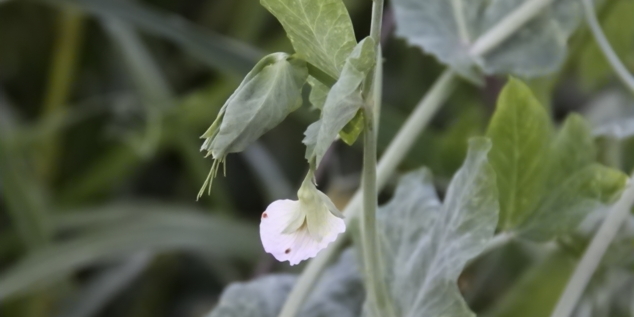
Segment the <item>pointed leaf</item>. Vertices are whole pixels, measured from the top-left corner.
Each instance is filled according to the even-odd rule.
[[[500,227],[504,229],[512,229],[525,220],[538,203],[543,191],[545,175],[545,165],[547,161],[550,141],[550,120],[545,110],[539,103],[525,84],[515,79],[510,79],[502,91],[498,100],[497,107],[490,124],[487,134],[492,140],[493,146],[489,155],[493,167],[497,175],[500,198]]]
[[[334,78],[338,78],[347,57],[353,49],[356,43],[353,27],[347,10],[342,0],[261,0],[261,4],[271,12],[282,24],[297,53],[309,63],[319,68]]]
[[[323,108],[321,123],[315,148],[316,163],[319,164],[323,156],[340,131],[353,119],[364,102],[362,94],[363,84],[368,72],[373,68],[376,56],[375,45],[374,41],[368,37],[359,43],[347,59],[343,70],[339,79],[331,89],[329,93]]]
[[[498,211],[498,201],[494,172],[487,160],[487,155],[491,147],[491,142],[481,137],[470,140],[470,149],[464,164],[452,180],[446,196],[445,202],[441,205],[436,195],[428,171],[423,171],[409,174],[402,179],[394,197],[390,203],[380,209],[379,217],[385,243],[384,256],[387,260],[387,282],[401,316],[450,316],[455,317],[474,316],[461,295],[457,285],[457,280],[468,261],[479,254],[493,235],[497,221]]]

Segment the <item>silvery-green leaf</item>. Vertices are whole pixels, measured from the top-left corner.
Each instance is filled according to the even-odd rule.
[[[315,147],[317,143],[318,134],[321,127],[321,120],[319,120],[309,125],[307,129],[304,133],[305,136],[302,142],[306,145],[305,157],[309,162],[315,155]]]
[[[463,166],[455,175],[449,187],[444,203],[441,205],[435,193],[429,172],[425,170],[409,174],[402,179],[391,202],[379,210],[379,220],[384,246],[384,253],[386,272],[386,279],[394,301],[402,316],[450,316],[455,317],[474,316],[461,295],[457,285],[457,280],[468,261],[478,255],[492,237],[496,226],[499,208],[495,177],[495,173],[488,162],[487,156],[492,142],[483,138],[475,138],[470,141],[469,152]]]
[[[339,260],[331,267],[326,270],[319,283],[314,288],[299,314],[304,317],[356,317],[360,316],[362,304],[365,294],[360,274],[353,249],[348,249],[342,253]],[[283,274],[277,274],[263,277],[249,282],[232,284],[224,292],[216,308],[207,317],[277,317],[290,291],[297,279],[297,275]]]
[[[342,0],[261,0],[261,4],[269,10],[282,24],[297,53],[309,63],[319,68],[334,78],[338,78],[347,57],[353,49],[356,43],[353,27],[347,10]]]
[[[489,156],[493,167],[496,172],[500,198],[500,227],[504,229],[512,229],[525,220],[534,209],[542,195],[546,170],[543,166],[547,163],[551,134],[550,119],[544,108],[537,100],[527,86],[518,80],[511,78],[500,94],[497,104],[497,108],[489,125],[487,136],[491,138],[493,146]]]
[[[327,96],[330,90],[330,88],[313,77],[309,77],[307,81],[311,87],[311,91],[309,96],[309,100],[312,105],[317,109],[322,110],[324,105],[326,101]]]
[[[229,153],[242,151],[263,134],[279,124],[290,113],[297,109],[302,104],[302,88],[308,76],[306,65],[304,61],[284,53],[274,53],[262,59],[247,76],[221,109],[217,119],[202,137],[207,139],[202,148],[213,155],[214,159],[221,159]]]
[[[207,317],[272,317],[277,316],[288,294],[292,288],[297,278],[295,275],[287,274],[278,274],[263,277],[253,281],[241,283],[235,283],[228,286],[223,293],[216,307]]]
[[[323,156],[337,135],[348,122],[353,119],[364,103],[363,96],[363,84],[368,74],[372,69],[376,60],[376,45],[372,39],[367,37],[356,46],[353,51],[347,59],[344,67],[338,80],[333,86],[327,96],[322,112],[321,123],[315,147],[316,164],[318,166]]]
[[[396,0],[393,2],[397,25],[397,34],[405,38],[411,43],[434,55],[442,62],[451,66],[464,76],[472,79],[477,76],[473,66],[478,65],[486,74],[505,74],[510,73],[528,77],[534,77],[547,74],[556,70],[563,61],[566,53],[566,41],[576,26],[581,12],[578,1],[570,0],[556,0],[540,14],[521,28],[507,40],[484,56],[474,57],[470,55],[469,50],[474,41],[511,12],[526,1],[521,0]]]

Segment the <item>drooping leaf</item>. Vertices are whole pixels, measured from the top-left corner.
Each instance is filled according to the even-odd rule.
[[[315,155],[318,166],[323,156],[340,131],[352,120],[363,105],[363,84],[368,74],[374,65],[376,56],[375,43],[371,38],[367,37],[356,46],[353,51],[347,59],[343,70],[339,79],[331,89],[326,99],[322,112],[321,122],[315,147]]]
[[[353,249],[347,249],[341,256],[338,262],[326,270],[323,276],[312,292],[300,312],[298,316],[313,317],[326,317],[330,316],[345,317],[356,317],[360,316],[364,293],[362,281],[356,262]],[[297,279],[297,275],[283,274],[277,274],[263,277],[256,280],[244,283],[236,283],[229,286],[224,292],[217,307],[207,317],[274,317],[278,316],[287,296]]]
[[[356,43],[353,27],[347,10],[342,0],[261,0],[261,4],[271,12],[282,24],[297,53],[309,63],[319,68],[334,78],[338,78],[346,59],[353,49]]]
[[[203,148],[212,154],[214,158],[219,159],[230,153],[242,151],[263,134],[279,124],[290,113],[297,109],[302,104],[302,88],[308,76],[306,65],[303,60],[289,56],[284,53],[274,53],[262,59],[247,76],[221,109],[216,120],[203,136],[206,140]]]
[[[551,126],[549,116],[533,95],[528,87],[518,80],[511,78],[500,94],[496,109],[486,135],[492,139],[493,146],[489,155],[493,167],[496,172],[500,198],[500,227],[504,229],[514,228],[525,220],[538,203],[543,191],[545,172],[544,166],[547,162],[551,133]]]
[[[577,1],[569,0],[558,0],[546,8],[542,13],[522,27],[513,35],[484,56],[474,57],[468,52],[475,40],[482,35],[526,1],[520,0],[496,0],[492,1],[478,0],[394,0],[394,8],[398,35],[407,39],[410,44],[415,45],[432,54],[442,62],[451,66],[464,76],[470,78],[478,78],[473,66],[478,65],[486,74],[514,74],[526,77],[535,77],[555,71],[564,60],[566,53],[566,42],[568,37],[576,27],[581,11]]]
[[[468,261],[479,254],[493,235],[496,226],[498,213],[498,199],[496,186],[495,173],[488,162],[487,155],[491,147],[491,141],[481,138],[475,138],[470,141],[469,152],[464,164],[454,177],[449,187],[444,203],[441,204],[435,193],[429,174],[426,170],[409,174],[402,179],[391,202],[380,209],[379,216],[384,242],[384,253],[386,272],[386,279],[394,301],[402,316],[474,316],[461,295],[457,285],[457,279]]]

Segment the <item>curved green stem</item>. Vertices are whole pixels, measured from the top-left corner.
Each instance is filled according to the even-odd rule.
[[[612,48],[601,28],[593,7],[591,0],[581,0],[584,8],[585,18],[596,41],[599,47],[606,58],[610,65],[617,74],[620,80],[634,93],[634,76],[632,76],[626,67],[619,58]]]

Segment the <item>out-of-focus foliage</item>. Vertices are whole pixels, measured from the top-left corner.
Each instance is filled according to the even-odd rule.
[[[179,1],[153,0],[0,0],[0,287],[0,315],[12,317],[162,316],[199,317],[218,307],[210,316],[246,316],[245,310],[260,316],[276,316],[298,272],[262,253],[256,225],[265,206],[273,199],[291,198],[306,171],[304,133],[323,108],[356,43],[368,35],[371,0],[215,0]],[[530,234],[531,240],[551,240],[547,246],[524,240],[508,245],[504,252],[477,254],[493,233],[493,191],[486,190],[487,208],[447,208],[443,217],[423,217],[395,229],[412,233],[412,251],[420,249],[426,256],[400,249],[405,261],[389,265],[395,276],[387,285],[413,284],[392,293],[400,310],[414,315],[431,298],[455,303],[464,315],[548,317],[580,254],[605,213],[603,208],[617,196],[634,163],[634,146],[631,129],[634,100],[619,84],[585,27],[578,26],[577,1],[559,0],[513,38],[479,59],[471,59],[448,3],[459,2],[469,9],[485,8],[485,16],[462,18],[470,43],[520,2],[508,0],[482,1],[395,0],[386,8],[382,44],[384,84],[378,148],[382,152],[445,66],[438,59],[476,80],[484,79],[481,88],[462,81],[399,166],[401,172],[427,166],[435,178],[426,178],[417,201],[436,190],[444,203],[433,197],[436,214],[455,198],[469,167],[490,165],[496,174],[501,216],[500,231]],[[200,151],[203,134],[242,79],[264,55],[279,50],[308,60],[309,87],[302,91],[302,106],[243,152],[228,157],[225,176],[216,178],[210,196],[194,201],[212,163]],[[624,230],[617,238],[577,310],[575,317],[630,316],[634,310],[631,299],[634,264],[632,231]],[[302,310],[302,316],[360,316],[365,295],[354,251],[348,250],[327,271]],[[317,182],[342,208],[358,186],[361,161],[359,141],[350,148],[337,141],[323,156]],[[607,37],[624,63],[634,71],[634,6],[632,0],[610,0],[598,4],[598,13]],[[461,229],[476,229],[483,239],[463,253],[428,249],[429,241],[469,240]],[[514,79],[506,89],[521,89],[495,103],[508,74],[540,76],[527,83],[538,102]],[[468,154],[468,139],[487,134],[493,141],[487,164],[482,147]],[[381,202],[392,200],[380,212],[384,217],[406,189],[390,186],[381,194]],[[339,133],[347,143],[354,143],[363,119],[359,114]],[[296,21],[280,3],[300,2],[311,16]],[[439,270],[436,275],[406,267],[422,261]],[[445,256],[459,256],[449,271],[435,264],[448,262]],[[532,162],[545,162],[549,169],[531,172]],[[322,42],[334,26],[338,40]],[[510,124],[507,116],[514,113],[524,124]],[[407,300],[401,293],[426,298],[422,302]],[[513,186],[502,186],[500,180],[515,176]],[[496,140],[517,136],[508,147]],[[416,172],[403,178],[402,183],[422,175]],[[529,200],[510,203],[512,194]],[[445,285],[442,293],[428,286]]]

